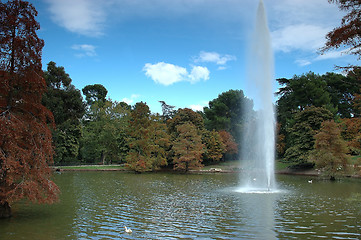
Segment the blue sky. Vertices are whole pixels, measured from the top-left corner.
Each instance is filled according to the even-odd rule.
[[[108,97],[117,101],[124,101],[132,105],[140,101],[146,102],[150,107],[152,112],[161,112],[160,100],[179,108],[189,107],[195,109],[200,109],[223,92],[232,89],[242,89],[249,98],[254,98],[254,86],[246,86],[247,70],[247,55],[250,44],[250,38],[255,20],[258,0],[35,0],[30,0],[38,11],[37,19],[42,27],[37,34],[46,41],[43,51],[43,69],[49,61],[53,61],[59,66],[63,66],[72,79],[72,83],[80,90],[87,85],[98,83],[104,85],[108,91]],[[333,51],[321,56],[316,52],[324,45],[326,33],[338,26],[343,15],[334,4],[329,4],[327,0],[264,0],[271,34],[275,61],[275,78],[287,78],[311,71],[321,74],[333,71],[335,65],[359,64],[354,57],[343,54],[339,51]],[[275,92],[277,87],[274,83]]]

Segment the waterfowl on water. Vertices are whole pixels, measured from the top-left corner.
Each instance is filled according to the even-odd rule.
[[[309,180],[308,183],[312,183],[313,181],[314,180]]]
[[[124,226],[126,234],[127,233],[132,233],[132,230],[131,229],[126,227],[127,226]]]

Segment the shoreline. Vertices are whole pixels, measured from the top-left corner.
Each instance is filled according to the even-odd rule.
[[[117,172],[115,171],[124,172],[128,172],[130,173],[134,171],[122,168],[113,168],[121,165],[82,165],[80,166],[53,166],[52,169],[56,172],[68,172],[66,171],[72,172],[76,171],[83,172],[89,171],[112,172]],[[287,169],[280,170],[276,170],[274,174],[284,175],[305,176],[322,177],[322,175],[319,171],[315,170],[302,170],[298,171]],[[189,170],[188,174],[189,173],[214,174],[219,173],[241,173],[241,170],[224,169],[218,168],[212,168],[207,170],[202,169],[198,170]],[[346,175],[341,178],[360,178],[361,180],[361,175]],[[170,170],[161,170],[159,171],[154,171],[155,173],[160,172],[174,172]]]

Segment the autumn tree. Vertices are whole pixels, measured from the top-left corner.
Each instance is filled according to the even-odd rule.
[[[225,147],[225,157],[226,159],[231,158],[229,159],[234,159],[237,157],[238,151],[238,147],[232,135],[228,132],[224,130],[220,130],[222,131],[219,131],[219,134]]]
[[[202,116],[198,113],[188,108],[184,108],[182,109],[178,109],[178,110],[172,119],[167,120],[167,125],[170,133],[174,135],[175,134],[177,134],[177,126],[181,125],[185,123],[192,123],[198,130],[202,130],[205,128],[204,125],[204,120]]]
[[[334,121],[324,121],[321,126],[320,132],[315,135],[315,150],[311,153],[309,157],[310,161],[315,162],[317,167],[323,170],[325,174],[329,176],[332,181],[335,177],[346,172],[347,168],[348,161],[347,150],[345,142],[341,137],[341,132],[337,125]]]
[[[156,121],[151,114],[147,103],[140,102],[135,105],[130,114],[129,126],[127,130],[129,151],[126,160],[128,168],[137,172],[143,172],[156,170],[163,166],[167,165],[165,149],[169,149],[169,139],[165,124],[160,119]]]
[[[359,118],[346,118],[341,120],[341,135],[342,137],[346,142],[348,149],[349,153],[353,155],[357,155],[361,154],[361,134],[360,136],[361,128],[361,119]]]
[[[334,49],[342,47],[349,47],[347,50],[348,54],[357,55],[360,60],[361,56],[361,0],[327,0],[331,3],[339,4],[338,5],[340,9],[348,13],[342,18],[341,22],[341,26],[335,28],[330,32],[326,36],[327,41],[325,45],[321,50],[321,53]]]
[[[173,143],[173,147],[174,155],[173,159],[174,169],[177,170],[186,172],[191,169],[198,168],[202,167],[202,155],[205,150],[205,146],[202,142],[202,139],[198,132],[197,127],[193,124],[188,122],[177,126],[177,137]]]
[[[214,130],[211,131],[205,130],[202,135],[202,143],[206,146],[205,151],[203,155],[203,162],[204,164],[217,162],[221,160],[223,157],[226,151],[226,147],[222,140],[221,136],[220,136],[219,132],[218,132]]]
[[[0,112],[0,217],[7,217],[11,215],[10,203],[25,198],[38,203],[46,202],[50,203],[56,200],[59,189],[51,179],[51,170],[49,166],[53,160],[52,138],[48,124],[53,124],[53,117],[50,111],[41,104],[42,95],[46,89],[46,84],[43,76],[41,60],[41,53],[45,42],[37,36],[36,31],[41,27],[35,19],[37,11],[30,3],[20,0],[13,0],[5,3],[0,2]]]

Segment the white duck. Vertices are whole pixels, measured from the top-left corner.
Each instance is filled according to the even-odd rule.
[[[131,232],[132,234],[132,230],[131,229],[126,227],[127,226],[124,226],[125,230],[125,232],[130,234]]]
[[[312,179],[307,182],[311,184],[313,181]]]

